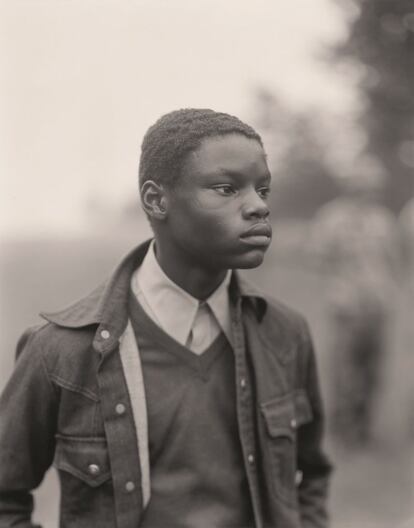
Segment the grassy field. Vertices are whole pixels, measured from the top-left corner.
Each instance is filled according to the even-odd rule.
[[[369,449],[361,450],[340,449],[328,436],[327,446],[336,466],[332,487],[331,508],[334,528],[414,528],[414,435],[409,433],[410,415],[413,411],[411,381],[414,364],[413,356],[412,313],[406,297],[402,294],[395,311],[395,324],[389,352],[383,390],[377,413],[377,443]],[[12,369],[15,342],[25,327],[38,321],[37,312],[57,309],[86,293],[107,276],[119,259],[140,239],[130,232],[121,236],[93,236],[63,240],[49,239],[10,241],[2,243],[0,264],[1,268],[0,389],[4,384]],[[259,270],[250,271],[246,274],[266,291],[303,312],[309,320],[315,339],[325,399],[328,405],[330,395],[328,357],[330,353],[326,345],[327,330],[324,321],[323,300],[324,280],[281,252],[276,245]],[[36,494],[36,518],[46,528],[56,527],[59,496],[56,476],[52,469]]]

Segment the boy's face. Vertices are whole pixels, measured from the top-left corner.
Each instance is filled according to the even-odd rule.
[[[259,142],[239,134],[229,134],[205,139],[197,150],[189,154],[184,163],[182,173],[172,189],[166,191],[168,213],[164,225],[167,230],[169,241],[185,260],[210,270],[223,270],[239,268],[253,268],[261,263],[271,240],[271,231],[267,201],[271,177],[268,168],[264,151]]]

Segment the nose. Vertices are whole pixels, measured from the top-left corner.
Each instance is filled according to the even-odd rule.
[[[249,192],[244,204],[243,210],[243,214],[244,218],[249,219],[254,218],[259,219],[263,219],[268,217],[270,212],[267,204],[258,194],[255,189],[253,191]]]

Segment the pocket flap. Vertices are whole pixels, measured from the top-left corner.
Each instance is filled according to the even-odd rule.
[[[305,390],[300,390],[278,397],[263,403],[259,406],[264,417],[268,433],[272,437],[286,436],[290,438],[294,438],[295,430],[300,426],[312,420],[312,410],[307,396]]]
[[[261,411],[264,417],[268,433],[272,437],[280,437],[282,436],[290,438],[294,438],[295,412],[294,403],[291,395],[289,394],[271,400],[260,405]]]
[[[107,447],[106,439],[97,437],[89,438],[71,437],[60,435],[56,435],[56,447],[54,465],[57,469],[70,473],[92,487],[96,487],[100,485],[111,477],[109,458]]]

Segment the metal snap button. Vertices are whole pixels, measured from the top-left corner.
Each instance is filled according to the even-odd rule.
[[[128,481],[125,485],[125,488],[127,492],[131,492],[135,490],[135,485],[132,481]]]
[[[118,403],[115,408],[117,414],[119,415],[123,415],[125,413],[126,409],[125,405],[121,403]]]
[[[301,483],[303,479],[303,472],[301,470],[297,470],[295,474],[295,482],[296,486],[299,486]]]
[[[254,462],[255,461],[254,456],[253,454],[249,454],[247,458],[248,461],[251,466]]]
[[[294,429],[298,428],[297,427],[297,423],[296,419],[293,418],[290,423],[291,427]]]
[[[100,472],[100,468],[98,465],[94,464],[90,464],[88,467],[88,471],[91,475],[95,476],[99,474]]]
[[[110,332],[107,330],[105,329],[100,332],[101,337],[106,340],[107,339],[110,337]]]
[[[242,389],[246,388],[247,383],[245,378],[241,378],[240,383],[240,385]]]

